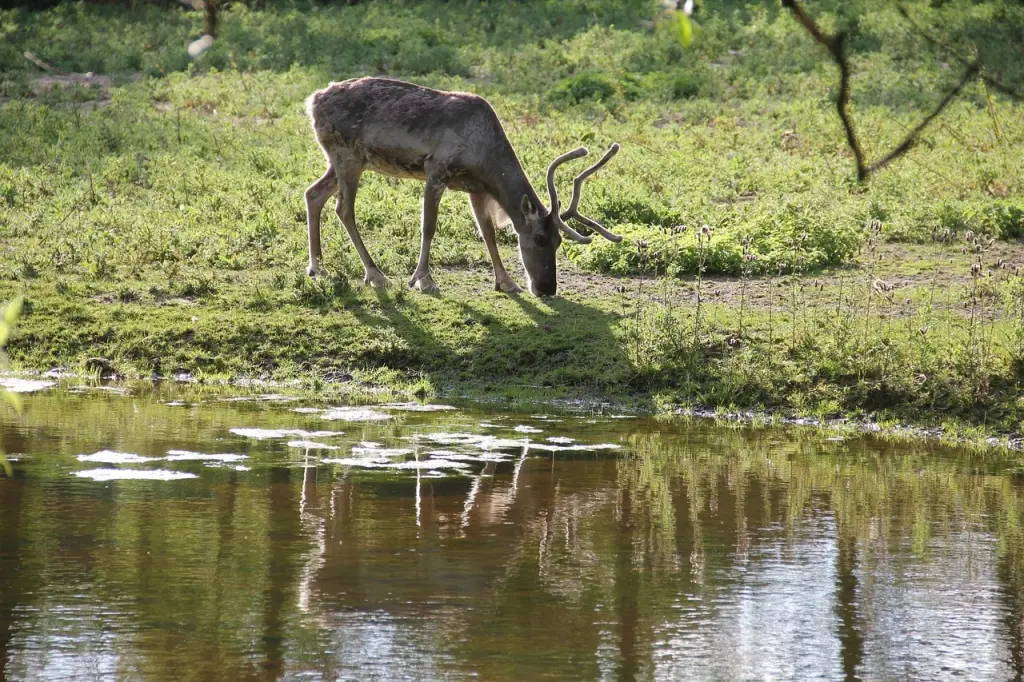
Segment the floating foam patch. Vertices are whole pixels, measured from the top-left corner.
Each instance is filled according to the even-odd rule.
[[[294,440],[286,442],[288,447],[303,449],[313,449],[336,450],[340,449],[340,447],[314,441],[306,440]]]
[[[11,393],[30,393],[40,391],[54,386],[56,382],[52,381],[22,379],[10,377],[0,378],[0,389],[4,390]]]
[[[167,481],[199,478],[194,474],[176,471],[162,470],[147,470],[113,469],[102,468],[72,472],[75,477],[86,478],[97,481],[132,480],[150,480]]]
[[[457,410],[457,408],[452,406],[441,404],[424,404],[413,402],[407,402],[405,403],[391,403],[383,405],[384,408],[401,411],[422,412],[447,411]]]
[[[344,432],[338,431],[309,431],[298,429],[272,429],[250,428],[231,428],[230,433],[240,436],[259,440],[268,439],[276,439],[293,437],[308,438],[314,438],[344,435]]]
[[[546,440],[551,443],[560,444],[567,444],[574,443],[576,439],[569,437],[553,436],[551,437],[547,437]]]
[[[449,458],[449,457],[462,454],[452,450],[446,450],[440,449],[438,450],[432,450],[425,453],[429,456],[437,457],[442,458]]]
[[[320,415],[321,419],[327,420],[346,421],[381,421],[391,419],[391,415],[368,408],[346,407],[340,408],[333,408],[324,412]]]
[[[543,432],[543,430],[532,426],[526,425],[516,425],[513,430],[517,432],[524,433],[539,433]]]
[[[237,396],[217,399],[220,402],[291,402],[297,400],[296,397],[277,394],[265,394],[256,396]]]
[[[530,445],[530,440],[525,438],[521,439],[493,438],[488,438],[479,443],[480,448],[486,450],[518,449]]]
[[[413,450],[405,448],[364,447],[356,446],[352,448],[352,454],[356,456],[381,458],[386,457],[404,456],[413,454]]]
[[[299,407],[297,408],[293,408],[292,411],[297,413],[304,414],[315,414],[325,411],[319,408],[309,407]]]
[[[417,434],[411,437],[414,439],[430,441],[439,445],[464,446],[487,450],[520,448],[530,443],[529,439],[510,439],[498,438],[488,435],[464,433],[439,433]]]
[[[410,470],[420,469],[423,470],[431,470],[469,467],[467,463],[443,459],[428,459],[426,460],[409,460],[392,464],[392,468]]]
[[[485,452],[481,454],[471,454],[457,453],[446,451],[436,451],[428,453],[430,456],[460,462],[503,462],[512,459],[510,455],[494,452]]]
[[[473,445],[491,437],[486,435],[457,432],[450,432],[448,433],[438,433],[414,434],[411,438],[415,440],[426,440],[443,445]]]
[[[248,457],[242,454],[224,453],[211,454],[194,452],[181,450],[169,450],[166,459],[168,461],[202,461],[225,462],[233,462],[240,461]]]
[[[78,455],[77,460],[84,462],[114,464],[122,464],[141,463],[159,461],[160,458],[155,458],[142,456],[130,453],[124,453],[108,450],[103,450],[96,453],[88,455]]]

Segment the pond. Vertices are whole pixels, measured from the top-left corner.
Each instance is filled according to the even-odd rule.
[[[1024,480],[1020,463],[1006,456],[860,438],[840,439],[814,429],[733,427],[588,412],[519,413],[468,406],[395,405],[357,408],[304,403],[285,396],[156,391],[131,394],[94,387],[61,386],[24,394],[24,411],[3,421],[0,445],[12,460],[14,478],[0,480],[0,679],[310,679],[645,679],[1019,679],[1024,669]]]

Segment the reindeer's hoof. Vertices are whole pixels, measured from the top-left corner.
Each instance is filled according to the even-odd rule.
[[[381,291],[387,289],[390,283],[387,277],[379,270],[366,270],[364,277],[364,284]]]
[[[306,272],[309,277],[315,277],[318,272],[318,268],[317,264],[310,263],[307,268]]]
[[[495,290],[509,294],[519,294],[523,291],[514,281],[510,279],[496,281],[495,286]]]
[[[428,294],[440,294],[440,289],[429,274],[415,279],[409,285],[421,292]]]

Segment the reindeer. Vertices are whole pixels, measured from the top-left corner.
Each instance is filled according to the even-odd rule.
[[[493,109],[486,100],[473,94],[440,91],[392,79],[368,77],[333,83],[308,97],[307,108],[315,135],[327,159],[328,169],[305,193],[309,244],[309,276],[316,275],[321,260],[320,213],[327,200],[337,191],[336,210],[364,267],[364,282],[379,289],[387,286],[388,280],[373,261],[358,232],[354,207],[360,176],[366,169],[397,178],[413,178],[425,181],[420,254],[408,285],[426,293],[439,292],[430,272],[429,253],[436,226],[440,199],[447,188],[467,193],[478,230],[493,264],[496,290],[514,294],[522,291],[504,269],[496,243],[495,228],[511,223],[518,236],[520,258],[527,274],[529,291],[538,296],[556,294],[556,255],[563,233],[578,244],[592,241],[565,223],[570,217],[616,243],[622,238],[578,212],[582,183],[616,154],[620,146],[614,143],[601,160],[575,177],[570,205],[560,214],[554,173],[562,163],[585,156],[589,152],[582,147],[558,156],[547,168],[547,183],[551,210],[546,209],[531,185]]]

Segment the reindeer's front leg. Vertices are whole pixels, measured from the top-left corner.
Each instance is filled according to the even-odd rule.
[[[495,280],[495,290],[507,293],[521,293],[521,288],[514,282],[505,269],[496,243],[495,224],[494,218],[496,201],[488,194],[470,194],[470,203],[480,234],[484,241],[493,265]]]
[[[408,285],[428,294],[438,294],[440,290],[430,275],[429,258],[430,245],[435,232],[440,201],[447,185],[435,177],[428,175],[425,188],[422,212],[422,223],[421,246],[418,263]]]

